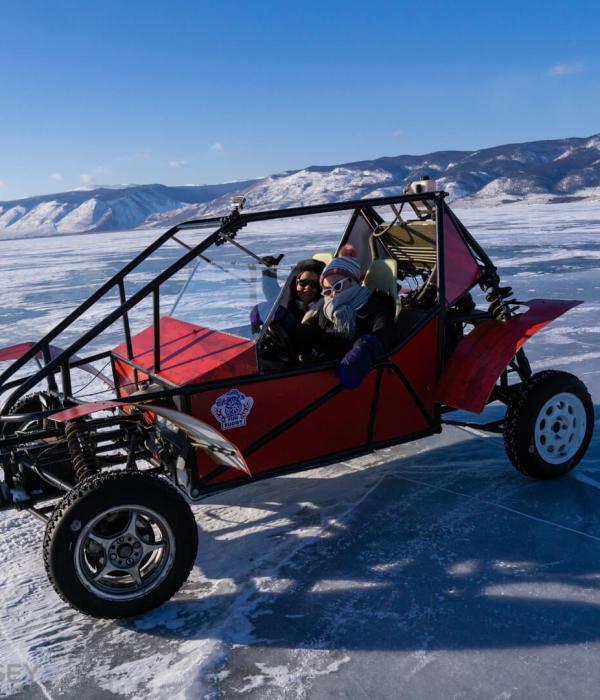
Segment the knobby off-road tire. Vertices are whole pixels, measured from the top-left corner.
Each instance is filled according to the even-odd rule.
[[[139,472],[105,472],[91,476],[75,486],[57,505],[46,527],[43,550],[45,568],[50,581],[61,598],[82,612],[95,617],[116,619],[139,615],[158,606],[173,596],[187,579],[196,557],[198,542],[197,526],[189,506],[178,490],[167,481],[156,476]]]
[[[8,415],[22,414],[27,415],[42,412],[46,410],[41,398],[43,392],[35,392],[21,398],[10,408]],[[20,423],[4,422],[2,437],[11,437],[19,431],[29,432],[42,429],[42,420],[33,420],[28,422]],[[58,459],[50,471],[56,476],[67,481],[71,480],[74,476],[73,467],[68,453],[63,459]],[[23,474],[23,484],[27,490],[40,489],[54,491],[53,487],[32,472],[25,470]]]
[[[539,479],[550,479],[563,475],[575,467],[584,455],[591,440],[594,422],[593,402],[584,384],[574,375],[562,371],[548,370],[535,374],[525,381],[509,405],[504,422],[504,439],[506,451],[510,460],[517,470],[531,477]]]
[[[25,396],[18,399],[8,412],[8,415],[37,413],[45,410],[41,400],[41,392],[37,392]],[[2,437],[9,437],[15,434],[18,430],[22,430],[28,424],[23,424],[11,422],[3,423],[3,428]],[[40,427],[39,422],[35,421],[31,427],[31,429]]]

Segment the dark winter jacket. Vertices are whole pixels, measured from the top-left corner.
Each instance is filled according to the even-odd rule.
[[[305,359],[312,356],[312,361],[321,361],[338,359],[344,356],[353,345],[356,340],[362,336],[373,335],[377,338],[386,352],[392,348],[395,342],[395,306],[392,300],[388,295],[374,291],[364,305],[358,309],[356,316],[356,328],[354,338],[344,338],[334,331],[332,322],[326,318],[322,308],[306,322],[298,326],[293,339],[301,354]]]

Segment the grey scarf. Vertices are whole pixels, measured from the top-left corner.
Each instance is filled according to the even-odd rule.
[[[344,337],[350,339],[354,338],[356,325],[356,313],[369,299],[371,294],[371,290],[360,285],[354,285],[333,297],[328,297],[324,299],[323,311],[326,318],[333,323],[335,331]]]

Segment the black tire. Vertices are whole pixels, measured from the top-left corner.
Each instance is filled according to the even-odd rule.
[[[160,605],[173,596],[186,580],[195,561],[198,543],[198,531],[191,509],[179,491],[167,481],[154,475],[137,472],[105,472],[96,474],[81,482],[58,503],[46,527],[43,549],[45,568],[50,581],[63,600],[82,612],[95,617],[115,619],[140,615]]]
[[[504,441],[507,454],[515,468],[522,473],[537,479],[552,479],[567,473],[577,465],[587,450],[592,436],[594,421],[594,409],[592,400],[584,384],[574,375],[562,371],[548,370],[533,375],[523,383],[508,407],[504,423]]]
[[[21,414],[25,415],[43,412],[47,410],[42,401],[43,392],[35,392],[19,399],[8,411],[8,415],[16,415]],[[74,478],[73,466],[65,446],[61,451],[63,457],[53,454],[56,458],[51,466],[46,465],[47,469],[56,476],[70,483]],[[45,481],[28,469],[20,466],[22,485],[27,491],[42,490],[49,494],[60,493]],[[42,419],[19,423],[15,422],[7,422],[3,424],[2,437],[6,438],[14,435],[19,431],[29,432],[39,430],[44,427]],[[57,444],[58,449],[62,447]]]
[[[16,402],[8,411],[8,415],[29,414],[38,413],[45,410],[41,398],[41,392],[36,392],[20,398]],[[30,427],[32,430],[41,428],[40,421],[34,421],[31,426],[21,423],[9,422],[3,423],[2,437],[9,437],[25,427]]]

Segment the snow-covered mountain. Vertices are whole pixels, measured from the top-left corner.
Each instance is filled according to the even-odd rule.
[[[332,166],[315,166],[258,179],[214,185],[170,187],[159,185],[137,185],[79,190],[0,203],[0,235],[16,235],[65,233],[117,230],[163,226],[202,215],[228,211],[233,194],[244,194],[247,198],[247,208],[261,209],[302,205],[400,193],[410,181],[426,173],[437,180],[438,188],[448,191],[452,200],[460,200],[463,205],[492,205],[521,200],[561,202],[579,198],[600,199],[600,134],[587,138],[573,138],[504,145],[475,151],[441,151],[419,156],[406,155]]]
[[[0,202],[0,234],[24,235],[29,234],[44,235],[56,233],[74,233],[88,231],[124,230],[139,227],[151,217],[161,214],[178,218],[176,212],[182,209],[202,207],[216,199],[229,198],[241,188],[247,187],[250,183],[243,181],[215,185],[168,187],[158,184],[89,188],[4,202]]]

